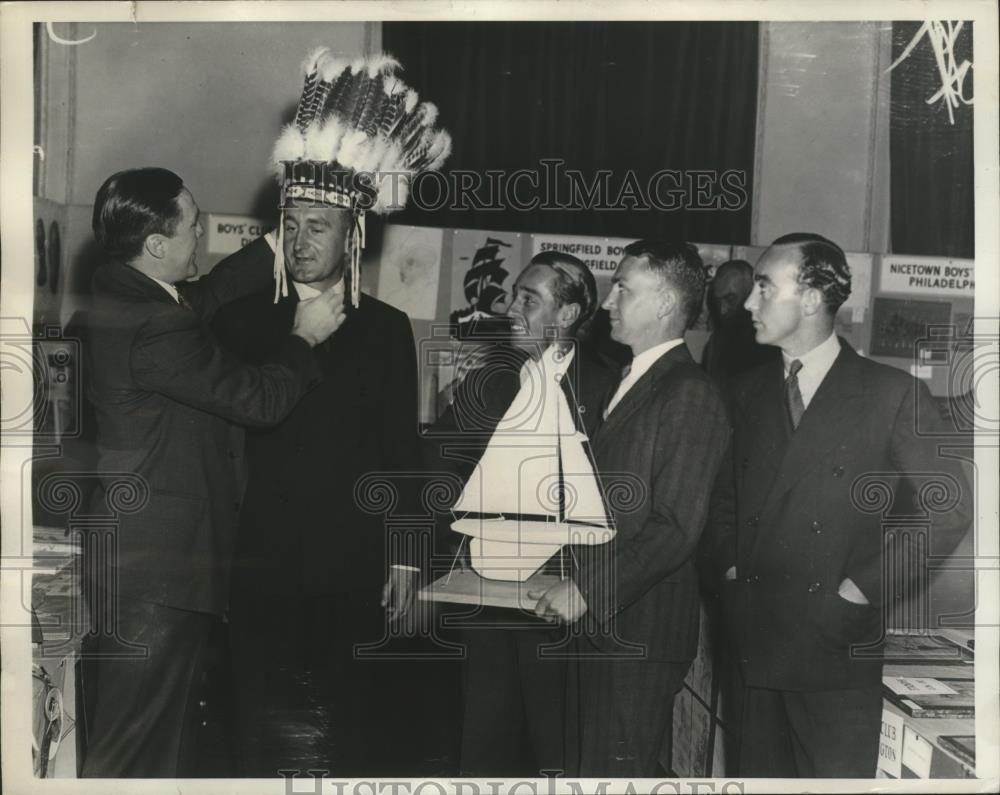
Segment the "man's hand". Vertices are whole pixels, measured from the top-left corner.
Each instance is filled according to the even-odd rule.
[[[567,623],[572,623],[584,615],[588,606],[573,580],[565,579],[545,591],[529,591],[528,595],[529,599],[538,599],[534,612],[538,616],[550,622],[561,620]]]
[[[853,581],[849,578],[845,578],[840,584],[838,588],[838,595],[845,600],[855,604],[864,605],[870,604],[869,600]]]
[[[414,570],[393,566],[390,570],[388,578],[383,588],[381,604],[387,610],[387,616],[390,621],[395,621],[405,616],[411,608],[415,594],[415,586],[418,572]]]
[[[318,345],[334,333],[344,321],[346,316],[343,304],[343,289],[341,285],[340,289],[329,288],[318,296],[299,302],[297,306],[292,330],[292,334],[302,337],[311,346]]]

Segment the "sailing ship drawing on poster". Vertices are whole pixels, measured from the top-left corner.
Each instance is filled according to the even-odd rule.
[[[590,545],[606,543],[616,534],[593,462],[587,437],[576,426],[560,381],[566,377],[556,346],[549,346],[496,428],[474,472],[452,510],[456,517],[451,529],[468,537],[471,568],[484,579],[524,583],[566,545]]]

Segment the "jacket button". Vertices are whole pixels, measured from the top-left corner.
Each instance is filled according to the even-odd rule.
[[[759,521],[759,516],[755,514],[749,517],[747,521],[747,525],[752,527],[758,525]]]
[[[820,590],[821,586],[821,582],[814,582],[809,585],[807,589],[809,593],[815,593]]]
[[[759,575],[753,575],[751,578],[752,582],[757,583],[761,580],[760,579]]]
[[[817,520],[813,522],[811,526],[813,531],[816,533],[822,533],[823,526],[821,522]]]
[[[749,584],[750,583],[752,582],[752,578],[749,576],[748,576],[744,578],[745,583]]]
[[[836,466],[832,471],[833,477],[838,478],[843,477],[845,471],[842,466]]]

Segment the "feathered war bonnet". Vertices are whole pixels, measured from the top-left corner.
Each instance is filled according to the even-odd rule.
[[[274,148],[272,160],[281,188],[281,211],[290,206],[310,203],[352,210],[355,230],[351,238],[351,303],[357,308],[360,298],[360,257],[364,244],[364,212],[387,214],[405,207],[412,178],[422,171],[439,169],[451,151],[451,139],[446,131],[434,128],[438,108],[429,102],[419,102],[417,94],[396,75],[403,67],[390,55],[380,54],[351,61],[337,57],[326,47],[312,51],[303,63],[304,84],[294,121],[285,127]],[[277,234],[275,264],[275,303],[287,290],[283,250],[283,216]]]

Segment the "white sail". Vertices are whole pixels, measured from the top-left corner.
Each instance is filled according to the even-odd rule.
[[[587,438],[579,433],[560,439],[560,449],[565,496],[564,500],[565,508],[564,518],[569,521],[587,523],[607,527],[611,526],[599,483],[590,460],[583,445]]]
[[[470,551],[474,569],[487,578],[524,581],[565,544],[605,544],[614,534],[594,469],[584,447],[587,438],[578,431],[561,385],[568,359],[559,362],[551,345],[538,363],[526,365],[527,378],[495,432],[453,510],[465,514],[500,514],[501,518],[470,516],[456,520],[451,529],[472,537]]]

